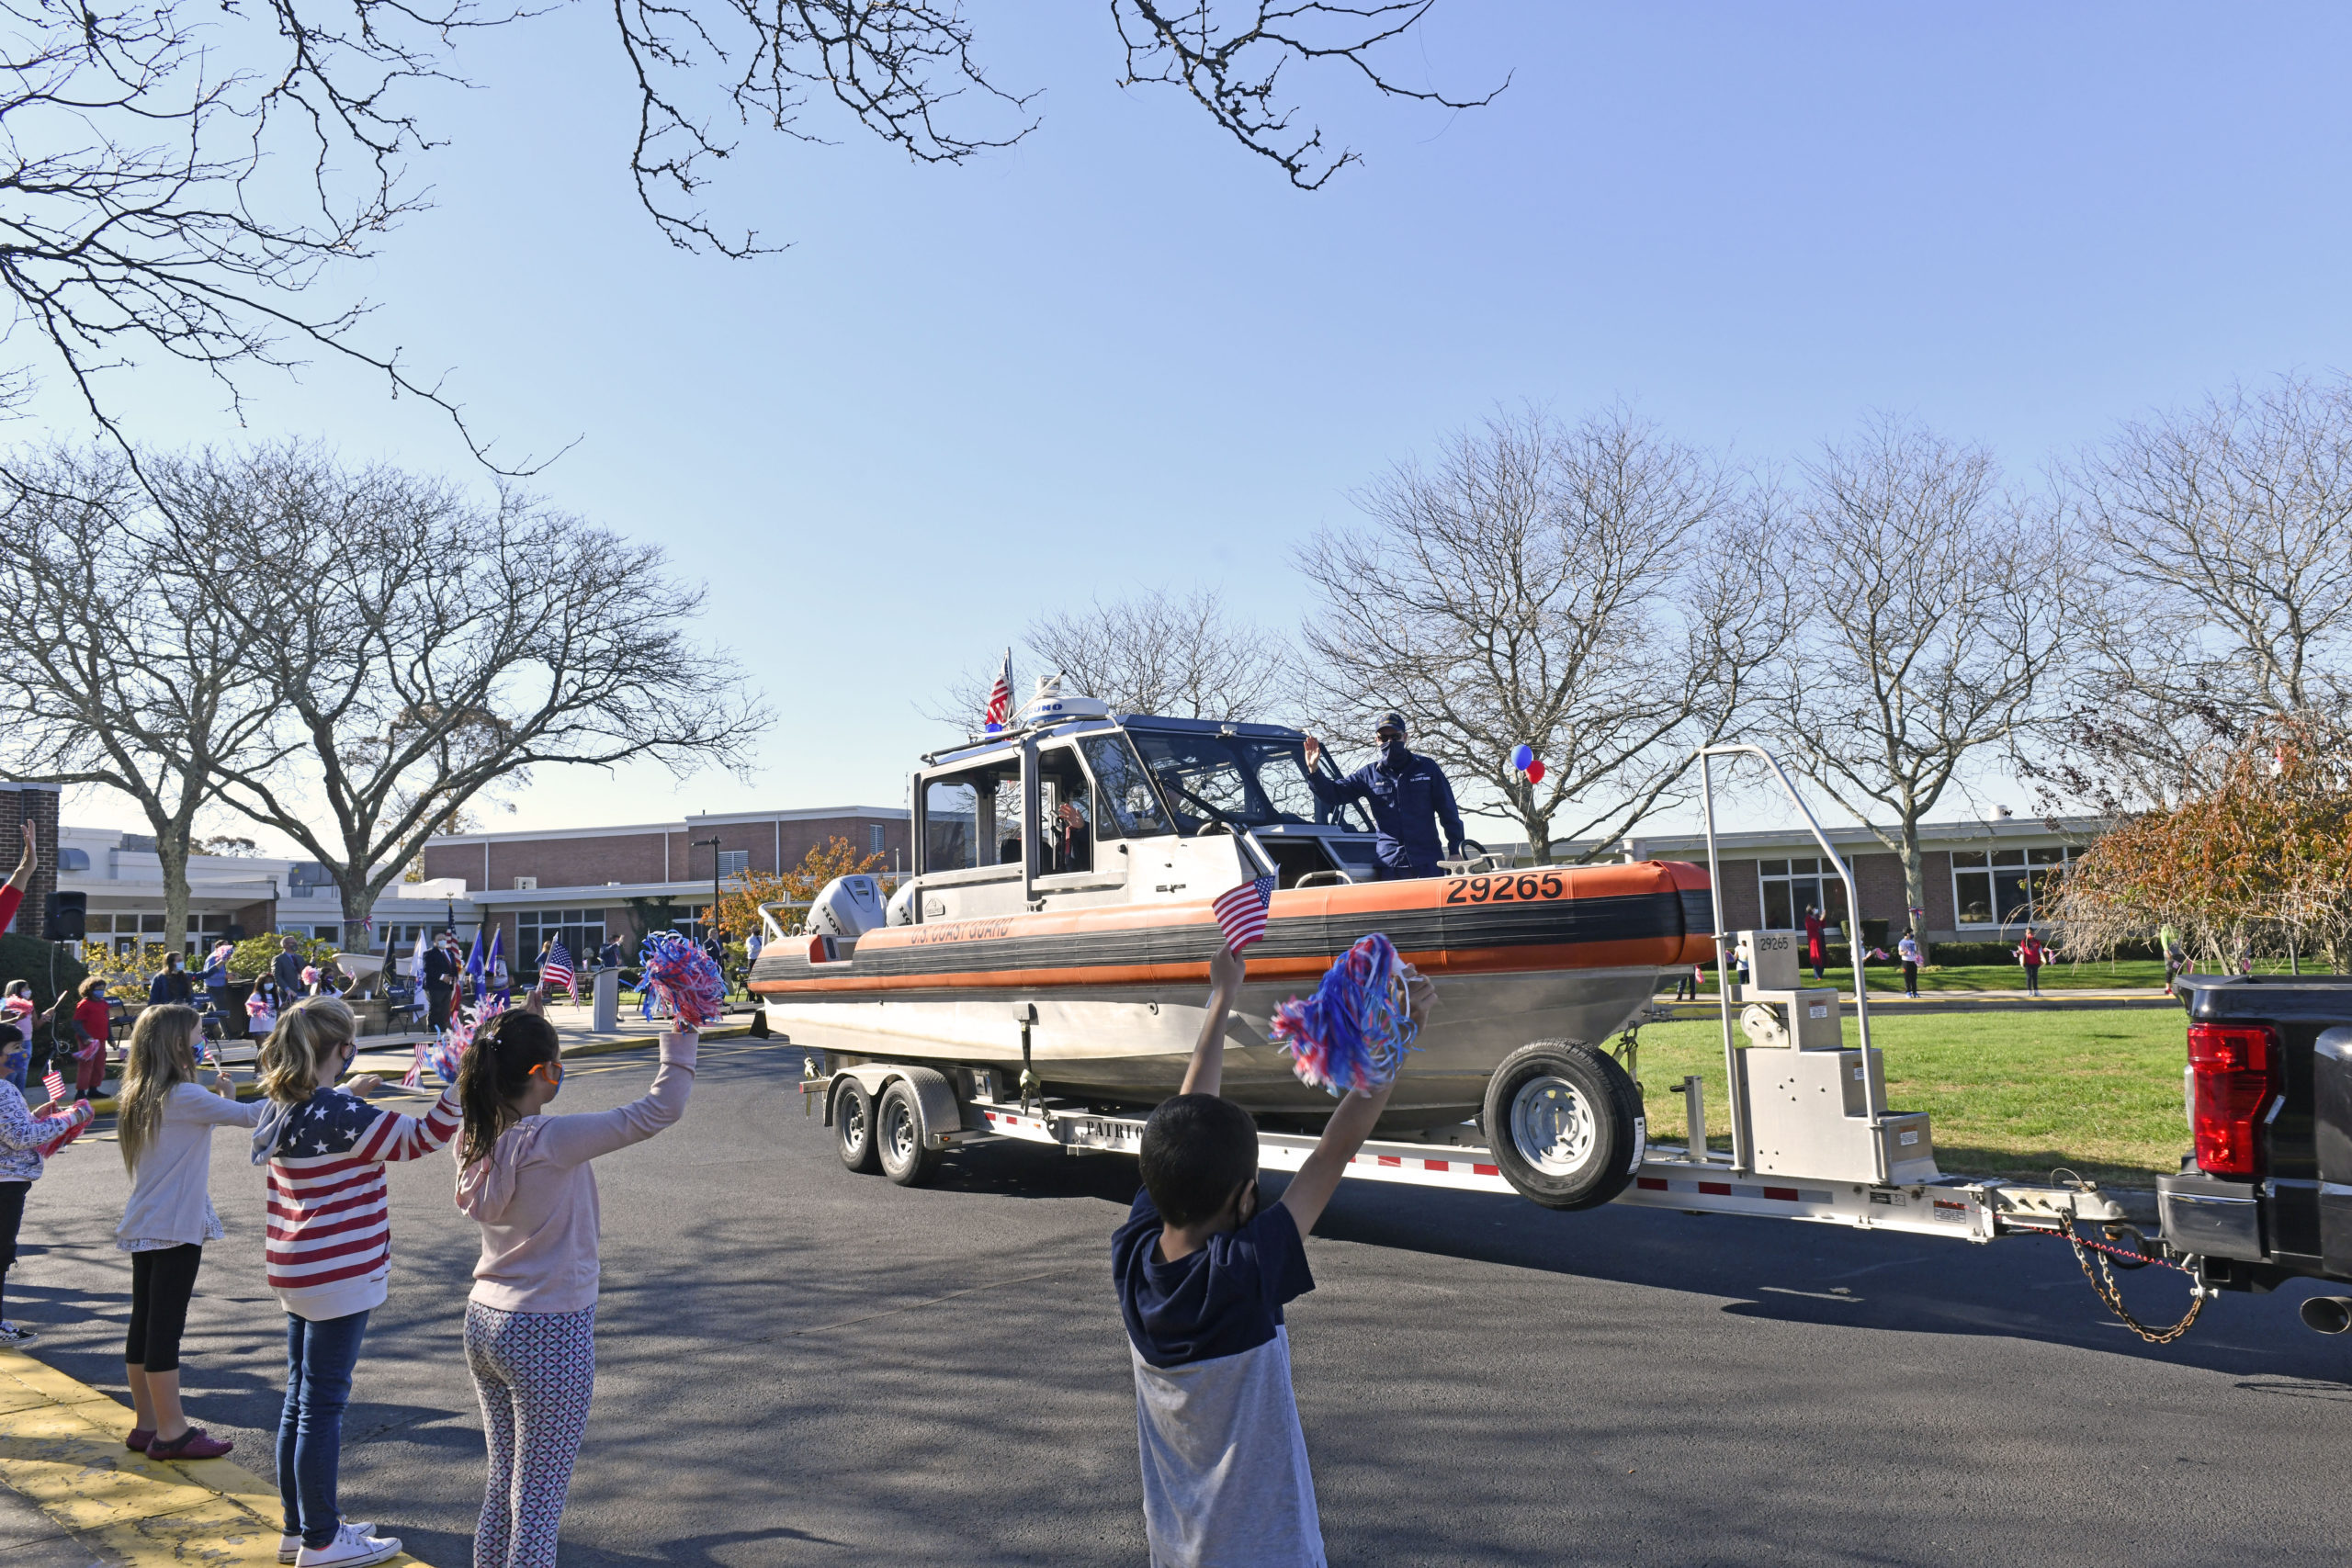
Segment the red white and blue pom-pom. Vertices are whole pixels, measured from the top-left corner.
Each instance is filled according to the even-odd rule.
[[[1272,1035],[1292,1056],[1295,1076],[1336,1096],[1383,1089],[1393,1083],[1419,1031],[1410,1016],[1401,961],[1385,935],[1374,931],[1357,942],[1328,971],[1313,997],[1303,1001],[1295,997],[1275,1010]]]
[[[639,952],[647,988],[667,1006],[685,1030],[697,1030],[723,1016],[725,982],[718,964],[701,949],[676,931],[658,931],[646,938]]]
[[[469,1017],[462,1008],[453,1010],[451,1026],[436,1035],[431,1044],[424,1048],[425,1056],[445,1085],[456,1083],[463,1056],[482,1026],[505,1009],[494,997],[485,1000]]]

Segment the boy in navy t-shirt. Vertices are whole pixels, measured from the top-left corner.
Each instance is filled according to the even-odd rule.
[[[1325,1563],[1311,1476],[1293,1392],[1283,1304],[1315,1288],[1302,1244],[1386,1103],[1389,1090],[1350,1094],[1334,1111],[1318,1145],[1273,1205],[1260,1203],[1255,1127],[1247,1111],[1220,1097],[1224,1031],[1245,966],[1223,948],[1214,961],[1206,1017],[1181,1093],[1154,1111],[1140,1142],[1142,1189],[1113,1240],[1113,1262],[1136,1378],[1147,1538],[1154,1568],[1250,1568]],[[1414,1017],[1424,1013],[1432,987],[1406,969]]]

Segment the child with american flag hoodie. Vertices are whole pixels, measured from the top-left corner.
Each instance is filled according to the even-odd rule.
[[[390,1248],[385,1162],[422,1157],[446,1145],[462,1119],[454,1086],[420,1119],[370,1105],[362,1097],[382,1087],[376,1075],[362,1075],[345,1088],[333,1087],[356,1055],[356,1018],[339,998],[323,996],[300,999],[284,1010],[260,1055],[261,1084],[270,1105],[253,1135],[253,1162],[268,1166],[266,1279],[288,1313],[288,1390],[277,1436],[277,1461],[285,1522],[278,1560],[303,1568],[368,1568],[400,1552],[398,1539],[376,1537],[370,1525],[342,1522],[336,1495],[342,1417],[369,1313],[387,1299]]]

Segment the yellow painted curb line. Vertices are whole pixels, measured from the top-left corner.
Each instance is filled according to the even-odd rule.
[[[276,1488],[226,1459],[158,1463],[122,1446],[134,1415],[115,1400],[13,1348],[0,1348],[0,1482],[22,1495],[46,1517],[130,1568],[201,1563],[209,1568],[277,1568],[281,1504]],[[424,1568],[419,1560],[404,1552],[388,1562]]]

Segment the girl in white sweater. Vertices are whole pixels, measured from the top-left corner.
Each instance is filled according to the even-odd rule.
[[[209,1089],[198,1081],[202,1021],[192,1007],[166,1004],[147,1007],[133,1028],[118,1106],[118,1136],[133,1187],[118,1231],[117,1247],[132,1254],[132,1307],[124,1354],[137,1419],[125,1445],[163,1461],[220,1457],[234,1446],[189,1425],[180,1402],[179,1345],[205,1243],[224,1235],[209,1196],[210,1134],[219,1126],[254,1127],[266,1103],[239,1104],[229,1074],[219,1071]]]

